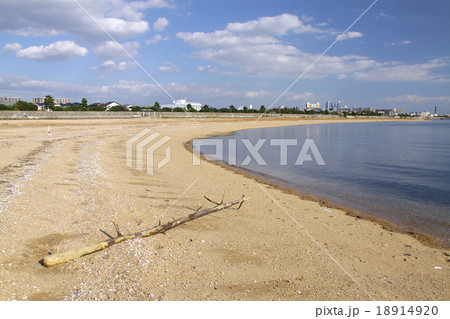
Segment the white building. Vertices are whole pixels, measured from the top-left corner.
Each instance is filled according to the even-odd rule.
[[[319,110],[321,109],[320,104],[319,102],[315,103],[313,103],[307,102],[306,105],[306,110]]]
[[[202,107],[202,104],[197,102],[187,102],[187,101],[186,97],[185,99],[180,99],[175,101],[174,100],[172,104],[161,105],[162,108],[166,107],[174,109],[175,108],[184,108],[186,109],[188,104],[190,104],[196,111],[200,111]]]
[[[54,98],[55,107],[56,106],[60,106],[62,105],[71,103],[71,100],[67,98]],[[36,97],[38,98],[32,98],[32,103],[33,103],[39,106],[41,103],[41,105],[44,104],[45,98],[41,97]]]
[[[112,102],[108,102],[104,104],[106,108],[106,111],[110,111],[111,108],[117,106],[121,106],[120,104],[114,101],[110,101]]]
[[[16,102],[21,100],[21,98],[17,97],[0,97],[0,104],[8,105],[14,105]]]

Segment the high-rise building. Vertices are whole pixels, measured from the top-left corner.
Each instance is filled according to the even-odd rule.
[[[54,98],[54,104],[58,106],[71,103],[71,100],[68,98]],[[44,104],[45,98],[41,97],[37,97],[32,99],[32,103],[39,105],[40,104]]]
[[[339,108],[340,108],[341,101],[332,102],[329,100],[327,100],[325,110],[332,111],[334,111],[338,109]]]
[[[309,110],[320,109],[320,104],[319,102],[315,103],[313,103],[307,102],[306,105],[306,110]]]
[[[17,97],[0,97],[0,104],[8,105],[14,105],[16,102],[21,100],[21,98]]]

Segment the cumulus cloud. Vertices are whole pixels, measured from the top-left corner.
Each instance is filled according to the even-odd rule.
[[[38,1],[20,0],[13,1],[2,1],[0,5],[2,15],[8,19],[0,19],[0,30],[11,32],[18,35],[29,36],[57,36],[65,34],[72,34],[84,39],[93,40],[103,39],[105,34],[73,0],[42,0]],[[143,10],[151,8],[173,7],[171,1],[161,0],[134,1],[116,0],[79,0],[80,5],[87,10],[101,26],[113,36],[119,39],[135,36],[149,31],[150,27],[144,16]]]
[[[132,57],[136,57],[138,54],[138,50],[140,46],[139,42],[128,42],[122,43],[120,47],[118,44],[113,41],[105,41],[97,46],[94,50],[94,56],[99,59],[107,60],[118,59],[129,58],[127,51]]]
[[[157,19],[157,20],[153,25],[153,29],[157,31],[162,31],[169,25],[169,21],[164,17],[161,17]]]
[[[161,41],[162,40],[169,40],[169,37],[163,37],[159,34],[156,35],[149,39],[144,42],[148,45],[157,43]]]
[[[279,36],[286,35],[290,30],[298,33],[313,32],[323,32],[319,29],[306,24],[296,16],[291,14],[284,14],[273,17],[262,17],[257,20],[253,20],[243,23],[229,23],[226,28],[226,30],[231,32],[250,35],[271,34]],[[303,17],[307,19],[306,16]]]
[[[6,54],[5,55],[9,54],[13,52],[16,52],[22,49],[22,45],[18,43],[13,43],[11,44],[7,44],[3,47],[2,54]]]
[[[247,91],[244,96],[247,98],[256,98],[266,96],[270,94],[268,92],[263,90],[258,90],[260,91]]]
[[[218,71],[217,69],[212,67],[211,65],[207,65],[205,66],[199,65],[198,67],[197,65],[197,70],[201,72],[208,73],[214,73]]]
[[[61,61],[66,60],[77,57],[82,57],[87,55],[88,51],[86,48],[79,46],[73,41],[58,41],[45,46],[31,46],[20,50],[14,55],[18,58],[31,59],[35,60],[50,61]]]
[[[286,44],[274,37],[265,35],[251,36],[234,34],[226,30],[222,30],[209,33],[198,32],[192,33],[178,33],[178,37],[193,46],[202,49],[193,53],[192,57],[215,62],[228,67],[234,67],[240,70],[240,74],[265,77],[286,77],[290,78],[297,77],[317,59],[318,55],[304,52],[292,45]],[[349,55],[342,57],[323,56],[320,61],[304,76],[308,78],[320,78],[330,74],[339,74],[343,72],[351,72],[360,70],[374,65],[375,61],[365,57]]]
[[[225,66],[236,68],[240,71],[227,74],[241,74],[253,76],[272,77],[285,77],[292,78],[298,76],[312,64],[319,54],[312,54],[305,52],[294,46],[283,41],[283,37],[290,32],[300,33],[309,32],[313,33],[332,32],[313,28],[301,21],[297,16],[290,14],[284,14],[273,17],[265,17],[242,23],[229,23],[225,29],[208,33],[202,32],[178,32],[177,37],[192,46],[201,49],[193,53],[192,57],[216,62]],[[350,55],[342,57],[325,56],[304,76],[308,78],[320,78],[332,74],[340,74],[344,72],[354,72],[372,66],[376,62],[366,57]]]
[[[365,56],[352,55],[336,56],[325,55],[321,57],[318,53],[307,53],[284,39],[285,35],[290,32],[305,32],[305,25],[298,17],[288,14],[279,16],[262,18],[242,23],[229,23],[225,29],[212,32],[178,32],[177,37],[196,49],[190,57],[213,62],[228,68],[221,73],[233,76],[248,76],[274,78],[296,78],[306,70],[309,70],[302,78],[317,79],[334,76],[338,79],[354,79],[368,81],[425,81],[429,80],[442,81],[448,81],[448,75],[438,75],[435,71],[448,65],[448,61],[438,59],[420,64],[406,64],[395,62],[380,62]],[[364,35],[360,32],[354,31],[348,33],[341,38],[348,39],[357,38]],[[312,32],[327,32],[330,36],[337,33],[333,30],[314,30],[308,29]],[[311,67],[312,63],[319,58],[318,63]]]
[[[350,32],[348,32],[342,35],[343,36],[338,35],[337,37],[340,41],[348,39],[352,39],[361,37],[364,35],[360,32],[354,31]]]
[[[377,63],[375,68],[372,68],[367,70],[355,72],[352,77],[358,80],[371,81],[438,81],[445,82],[450,81],[449,75],[442,75],[435,71],[436,69],[446,67],[449,65],[449,58],[440,58],[431,60],[426,63],[412,64],[405,64],[396,62],[386,63]]]
[[[98,67],[93,67],[94,70],[102,69],[108,72],[119,71],[127,71],[125,70],[136,68],[136,64],[132,61],[125,61],[119,62],[117,63],[112,60],[107,60]]]
[[[166,64],[167,65],[159,66],[158,70],[161,72],[175,72],[179,71],[179,69],[176,65],[172,63],[166,62]]]
[[[289,100],[299,100],[303,101],[312,100],[317,100],[318,98],[316,94],[312,92],[305,92],[301,93],[287,92],[286,95]]]

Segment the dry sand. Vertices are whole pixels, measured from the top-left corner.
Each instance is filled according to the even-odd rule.
[[[424,245],[409,235],[394,232],[380,224],[347,215],[345,210],[323,207],[318,201],[310,201],[206,161],[197,166],[192,166],[192,155],[184,144],[192,139],[254,127],[267,127],[314,123],[310,120],[262,119],[251,127],[252,120],[197,119],[200,125],[189,119],[136,119],[118,120],[1,121],[0,129],[0,300],[372,300],[449,300],[449,251]],[[117,222],[123,233],[132,233],[151,226],[163,213],[162,222],[186,215],[201,205],[209,206],[202,196],[220,200],[226,190],[226,200],[238,199],[243,193],[250,198],[240,210],[233,209],[200,219],[162,235],[122,243],[100,252],[51,268],[43,267],[38,261],[45,255],[78,247],[106,239],[99,229],[114,234],[113,221]],[[125,166],[125,141],[146,127],[171,137],[172,160],[152,176]],[[157,161],[165,156],[163,147],[156,152]],[[47,125],[51,125],[52,135],[47,135]]]

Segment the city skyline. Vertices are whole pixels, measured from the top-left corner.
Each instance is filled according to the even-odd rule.
[[[184,97],[216,107],[251,105],[268,107],[282,95],[273,106],[301,106],[308,102],[342,101],[350,106],[401,108],[406,112],[432,110],[436,104],[441,114],[450,113],[449,81],[450,41],[446,35],[450,23],[445,15],[450,6],[446,1],[377,1],[369,11],[321,57],[322,53],[375,1],[194,1],[190,2],[157,0],[143,1],[73,0],[32,2],[23,0],[7,1],[0,3],[0,10],[9,18],[0,20],[1,49],[0,96],[19,97],[26,100],[49,94],[55,97],[69,97],[73,102],[86,98],[90,101],[115,101],[145,106],[158,102],[165,104]],[[281,95],[304,71],[308,70],[286,93]],[[118,41],[126,52],[114,40]]]

